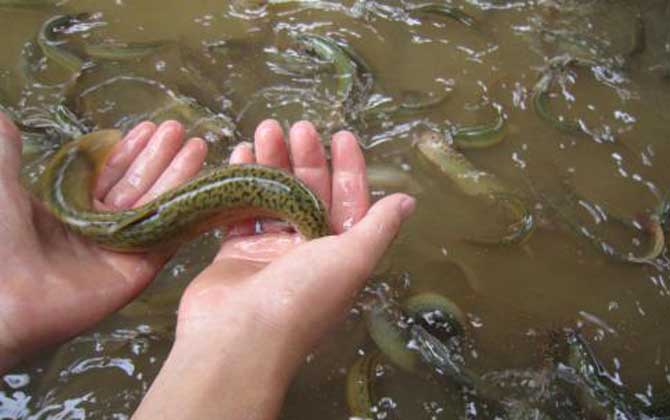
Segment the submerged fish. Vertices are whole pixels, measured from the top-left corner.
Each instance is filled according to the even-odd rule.
[[[524,243],[528,239],[534,230],[535,224],[533,216],[524,201],[504,185],[493,175],[479,170],[462,154],[450,145],[447,140],[437,133],[430,131],[426,131],[418,136],[416,146],[422,156],[439,169],[445,175],[464,193],[470,196],[491,200],[502,205],[516,219],[506,230],[502,236],[469,238],[471,242],[475,243],[493,245],[508,245]]]

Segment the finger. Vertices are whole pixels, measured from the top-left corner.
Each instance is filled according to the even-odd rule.
[[[397,193],[386,197],[374,204],[360,221],[348,231],[338,238],[344,243],[344,248],[353,249],[365,249],[366,251],[362,257],[354,256],[359,252],[354,252],[351,257],[362,261],[360,271],[372,271],[377,262],[383,255],[400,229],[402,222],[408,218],[415,210],[416,202],[413,197],[401,193]]]
[[[9,180],[15,182],[19,173],[21,161],[21,137],[17,128],[9,117],[0,111],[0,173],[3,179]]]
[[[182,125],[175,121],[166,121],[160,125],[145,147],[132,163],[118,183],[111,188],[104,201],[108,205],[118,209],[131,207],[140,197],[146,193],[167,167],[180,149],[183,141],[184,130]]]
[[[290,149],[294,174],[300,179],[321,198],[327,208],[330,208],[331,198],[331,186],[330,173],[324,149],[317,131],[311,123],[306,121],[302,121],[293,125],[290,131]]]
[[[255,163],[255,158],[252,144],[248,142],[244,142],[237,145],[232,152],[230,159],[230,164],[250,164]],[[228,234],[230,236],[245,236],[252,235],[255,231],[255,220],[249,220],[243,222],[237,223],[229,227]]]
[[[21,186],[19,180],[19,175],[21,164],[21,135],[18,129],[8,116],[0,112],[0,195],[3,199],[4,206],[0,210],[0,230],[19,228],[31,228],[26,220],[32,218],[30,199]]]
[[[333,170],[331,220],[332,227],[337,234],[347,230],[360,220],[369,208],[369,197],[365,161],[359,145],[353,134],[347,131],[340,131],[333,136],[331,148]]]
[[[200,138],[191,138],[185,145],[176,155],[165,170],[151,187],[134,205],[139,206],[150,201],[164,193],[181,185],[195,176],[201,169],[207,154],[207,146],[205,141]]]
[[[146,121],[134,127],[114,148],[97,181],[95,191],[95,197],[101,200],[107,195],[112,187],[118,182],[135,159],[145,147],[155,132],[157,127],[152,122]]]
[[[290,164],[288,152],[284,138],[282,129],[279,123],[274,120],[264,120],[257,128],[254,135],[255,141],[255,150],[257,162],[262,165],[276,167],[290,172]]]
[[[251,164],[256,162],[253,150],[253,145],[248,142],[242,142],[235,147],[230,157],[230,164]]]
[[[258,164],[279,168],[288,172],[291,170],[288,149],[284,137],[282,128],[277,121],[269,119],[260,123],[255,132],[255,150]],[[278,225],[274,221],[267,219],[265,220],[260,220],[261,228],[262,232],[276,232],[283,229]]]

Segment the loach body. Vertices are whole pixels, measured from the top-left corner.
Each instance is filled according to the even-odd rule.
[[[309,48],[313,49],[316,55],[325,60],[333,63],[337,76],[337,80],[336,95],[339,101],[343,102],[347,100],[352,92],[356,73],[356,67],[355,63],[345,50],[332,39],[322,36],[311,34],[302,34],[297,36],[297,40]]]
[[[53,17],[47,20],[43,25],[37,37],[37,43],[45,57],[57,63],[74,74],[79,73],[85,65],[84,60],[62,47],[62,41],[57,40],[58,28],[65,27],[69,27],[77,23],[81,19],[89,15],[83,14],[79,16],[62,15]]]
[[[70,229],[96,242],[105,248],[129,252],[138,252],[175,245],[217,226],[255,217],[276,217],[288,221],[307,239],[328,235],[330,231],[325,207],[318,197],[301,182],[289,174],[280,170],[256,165],[230,165],[210,171],[140,207],[118,212],[100,212],[93,210],[92,186],[112,147],[122,138],[118,130],[103,130],[86,135],[64,146],[49,163],[41,181],[42,197],[49,210]]]
[[[436,166],[466,195],[492,200],[501,205],[515,218],[515,222],[508,226],[507,231],[502,236],[469,238],[471,242],[486,245],[509,245],[522,243],[528,239],[532,233],[535,225],[533,216],[522,199],[512,192],[493,175],[479,170],[461,153],[449,144],[448,140],[441,135],[431,131],[426,131],[419,135],[416,141],[416,145],[421,155],[427,159],[432,165]]]

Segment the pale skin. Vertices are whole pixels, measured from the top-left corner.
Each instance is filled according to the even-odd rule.
[[[232,227],[232,234],[225,239],[215,261],[190,283],[180,301],[175,344],[161,371],[133,418],[137,419],[199,419],[218,418],[271,419],[277,416],[288,384],[309,351],[323,334],[347,313],[350,304],[416,204],[411,197],[401,194],[390,195],[370,207],[364,157],[353,134],[345,131],[332,136],[332,160],[329,166],[318,134],[309,122],[294,123],[286,139],[278,122],[269,119],[258,125],[253,144],[239,144],[231,156],[231,163],[256,163],[278,167],[295,174],[320,196],[329,209],[334,235],[307,242],[281,224],[263,221],[263,234],[254,234],[253,221]],[[169,257],[168,253],[122,254],[104,250],[67,231],[18,185],[21,140],[14,125],[0,113],[0,228],[0,258],[4,263],[0,271],[0,372],[40,350],[74,336],[132,300],[148,284]],[[118,144],[94,188],[99,209],[123,209],[139,205],[193,177],[200,170],[207,152],[206,142],[195,137],[184,142],[184,129],[179,123],[169,120],[158,127],[148,121],[137,126]]]

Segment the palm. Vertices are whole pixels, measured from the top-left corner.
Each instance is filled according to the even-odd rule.
[[[27,350],[63,340],[84,330],[127,303],[149,283],[169,255],[164,253],[124,254],[105,250],[68,231],[20,187],[17,178],[20,152],[18,134],[8,121],[0,117],[0,176],[0,193],[8,200],[0,212],[0,239],[13,245],[0,248],[0,258],[9,263],[0,287],[0,349],[24,358]],[[364,161],[355,139],[348,132],[334,139],[332,176],[319,138],[311,123],[298,123],[292,129],[288,148],[279,125],[272,120],[260,124],[255,136],[255,148],[242,144],[236,148],[231,158],[232,163],[259,163],[293,172],[321,197],[329,209],[333,230],[339,234],[363,216],[369,206]],[[96,204],[100,210],[122,209],[140,205],[188,180],[200,170],[206,154],[206,144],[200,139],[191,139],[183,145],[183,128],[177,122],[165,122],[157,129],[152,123],[143,123],[132,130],[116,148],[99,177],[95,190]],[[282,226],[265,222],[263,235],[253,235],[253,222],[233,227],[233,237],[225,241],[217,258],[234,259],[241,262],[241,271],[255,270],[285,254],[302,240],[295,233],[281,232]],[[10,364],[15,360],[0,360],[0,369]],[[191,304],[199,305],[198,299],[189,299]]]
[[[234,149],[230,163],[242,164],[255,163],[279,168],[293,173],[304,182],[320,197],[329,210],[332,231],[337,234],[341,233],[362,217],[369,207],[368,190],[364,159],[355,138],[349,133],[335,134],[332,150],[332,174],[320,139],[312,124],[305,122],[296,123],[291,129],[289,139],[285,141],[281,127],[275,121],[265,121],[256,130],[254,147],[243,144]],[[233,230],[233,237],[225,241],[217,258],[232,258],[267,263],[281,256],[302,240],[298,234],[287,232],[286,225],[272,221],[261,221],[264,234],[252,235],[255,229],[253,222],[236,226]]]
[[[312,317],[300,316],[300,322],[292,320],[284,325],[310,324],[323,323],[320,319],[335,320],[367,275],[367,271],[380,257],[376,249],[384,250],[390,241],[387,236],[384,246],[370,246],[368,251],[352,259],[352,241],[362,242],[344,234],[368,212],[369,199],[364,157],[355,137],[349,131],[333,135],[331,146],[332,166],[328,163],[321,141],[312,124],[305,122],[296,123],[291,129],[288,141],[285,141],[281,127],[274,121],[266,121],[257,127],[254,146],[242,144],[235,149],[231,157],[231,163],[258,163],[279,168],[294,174],[321,198],[329,212],[333,236],[301,244],[302,238],[282,224],[275,221],[261,221],[263,234],[254,234],[256,224],[252,222],[235,226],[231,235],[224,241],[215,261],[188,286],[180,302],[177,334],[195,339],[199,336],[209,336],[222,325],[234,324],[241,315],[252,313],[261,306],[259,313],[271,313],[273,308],[283,311],[302,313],[308,307]],[[375,233],[364,235],[368,238],[374,238],[393,230],[391,226],[374,226]],[[287,313],[275,314],[270,318],[272,323],[291,318]],[[320,298],[324,284],[339,285],[329,289],[329,299]],[[341,264],[349,261],[347,268],[354,269],[349,275]],[[320,301],[320,310],[313,309],[313,303]],[[363,264],[351,263],[362,258]],[[310,270],[304,266],[309,260]]]
[[[0,116],[0,157],[3,161],[0,176],[0,193],[7,199],[0,211],[0,216],[4,222],[0,226],[0,239],[12,245],[0,248],[0,258],[8,264],[0,288],[0,306],[3,310],[2,317],[0,348],[9,347],[8,353],[24,357],[27,349],[35,349],[47,344],[63,340],[91,326],[102,318],[125,304],[149,283],[169,255],[156,253],[138,254],[123,254],[104,250],[69,232],[26,192],[19,186],[17,173],[20,153],[18,134],[6,119]],[[183,130],[179,124],[169,121],[157,129],[153,124],[145,123],[138,126],[120,143],[100,177],[95,193],[98,207],[108,209],[120,209],[139,205],[178,185],[194,175],[200,169],[206,153],[206,146],[201,139],[191,139],[182,147]],[[10,361],[0,361],[0,365],[12,363]]]

